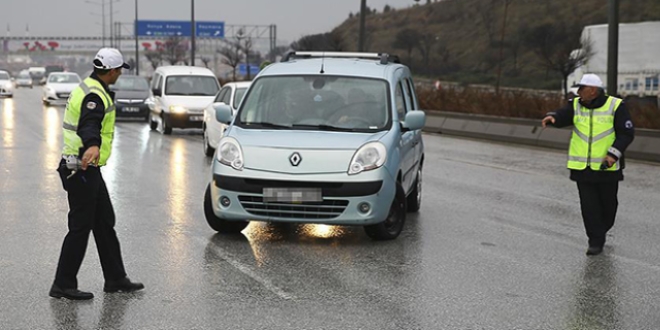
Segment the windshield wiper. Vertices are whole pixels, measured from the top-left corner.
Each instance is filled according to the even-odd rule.
[[[305,124],[295,124],[291,126],[293,127],[291,128],[309,128],[322,130],[327,131],[353,131],[355,130],[351,128],[341,127],[330,125],[321,124],[317,125]]]
[[[243,125],[248,126],[260,126],[266,128],[285,129],[291,129],[292,127],[293,126],[282,125],[269,122],[242,122]]]

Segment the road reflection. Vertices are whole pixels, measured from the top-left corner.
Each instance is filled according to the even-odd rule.
[[[2,139],[3,147],[10,148],[15,146],[14,135],[15,122],[14,113],[14,103],[13,99],[4,99],[2,103]]]
[[[626,328],[620,324],[621,316],[618,310],[617,297],[619,289],[617,283],[616,277],[617,271],[612,257],[608,255],[600,255],[602,256],[587,258],[585,261],[584,268],[581,275],[575,295],[575,299],[574,314],[571,319],[568,329],[594,330],[621,329]]]

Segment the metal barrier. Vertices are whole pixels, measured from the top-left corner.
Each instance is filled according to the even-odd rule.
[[[425,111],[427,116],[424,131],[428,132],[459,136],[479,138],[490,140],[567,150],[571,134],[571,128],[558,129],[549,127],[544,130],[541,126],[541,118],[536,120],[467,114],[439,111]],[[660,162],[660,130],[636,129],[635,139],[625,152],[626,158],[637,159],[656,162]]]

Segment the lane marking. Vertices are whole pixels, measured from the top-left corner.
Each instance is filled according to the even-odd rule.
[[[288,293],[274,284],[269,280],[259,275],[252,267],[237,260],[228,252],[212,243],[211,247],[212,251],[219,257],[241,272],[254,280],[279,297],[286,300],[294,300],[295,298],[292,294]],[[208,245],[209,241],[195,236],[195,240],[196,240],[203,245]]]

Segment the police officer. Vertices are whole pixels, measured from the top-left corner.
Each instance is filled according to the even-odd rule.
[[[101,167],[105,165],[111,153],[115,119],[114,93],[109,90],[108,85],[114,84],[124,68],[129,69],[120,52],[112,48],[103,48],[98,51],[93,62],[94,72],[72,91],[65,110],[63,124],[63,158],[58,169],[64,188],[68,194],[69,211],[68,218],[68,233],[64,239],[54,282],[49,293],[50,297],[78,300],[93,299],[93,293],[77,290],[77,274],[83,260],[91,231],[94,236],[105,280],[104,292],[129,292],[144,289],[143,284],[130,281],[126,275],[122,259],[119,242],[114,229],[115,216],[107,188],[101,173]]]
[[[580,199],[582,216],[589,244],[586,255],[596,255],[602,253],[607,233],[614,224],[618,203],[617,195],[618,189],[618,182],[623,180],[624,152],[634,138],[634,129],[629,112],[622,100],[605,94],[601,80],[596,74],[585,74],[578,84],[578,95],[562,108],[547,115],[542,121],[543,128],[550,124],[556,127],[574,126],[570,144],[567,166],[570,170],[570,179],[577,182]]]

